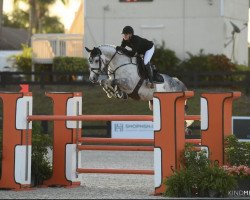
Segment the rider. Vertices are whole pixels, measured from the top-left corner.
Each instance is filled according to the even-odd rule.
[[[134,31],[132,27],[130,26],[125,26],[122,31],[123,36],[123,40],[122,41],[121,46],[117,46],[116,49],[117,51],[121,51],[125,54],[129,56],[142,55],[143,57],[144,63],[150,84],[150,87],[153,88],[154,86],[153,82],[157,83],[161,83],[164,82],[162,76],[157,73],[154,73],[153,68],[153,67],[150,63],[150,61],[154,53],[155,48],[153,42],[141,37],[134,35]],[[132,50],[130,51],[125,48],[126,46],[130,47]]]

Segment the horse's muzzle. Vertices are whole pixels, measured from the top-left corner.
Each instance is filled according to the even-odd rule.
[[[91,77],[89,78],[90,82],[95,83],[97,83],[98,79],[97,77]]]

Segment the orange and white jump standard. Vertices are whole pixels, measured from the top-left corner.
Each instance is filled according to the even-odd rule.
[[[0,188],[16,190],[20,190],[29,188],[31,184],[31,132],[32,124],[27,124],[27,116],[32,115],[32,100],[31,93],[21,93],[1,92],[0,95],[3,105],[3,120],[2,143],[2,170],[0,182]]]
[[[155,194],[161,194],[166,190],[163,180],[173,174],[173,171],[180,168],[180,155],[184,148],[185,144],[184,123],[185,119],[199,120],[199,116],[187,117],[185,115],[185,101],[195,94],[191,90],[186,92],[174,93],[155,93],[153,101],[154,113],[154,132],[155,145],[154,154],[155,188]],[[223,141],[225,136],[232,134],[231,129],[232,131],[232,103],[234,99],[240,97],[241,93],[239,92],[229,92],[225,93],[202,93],[200,114],[201,126],[201,146],[207,147],[210,159],[219,163],[219,165],[223,165],[225,161],[224,158],[224,145]]]
[[[187,91],[183,92],[157,92],[154,94],[153,105],[154,109],[153,116],[145,115],[82,115],[82,93],[46,93],[53,100],[54,108],[54,114],[47,116],[31,115],[31,109],[22,116],[27,116],[26,120],[21,120],[17,123],[22,123],[22,127],[27,127],[29,131],[31,121],[38,120],[49,120],[54,121],[53,146],[53,176],[48,180],[43,183],[48,186],[61,186],[72,187],[80,184],[80,173],[100,173],[123,174],[145,174],[150,175],[154,174],[155,186],[155,195],[163,193],[166,189],[163,183],[164,179],[171,175],[173,171],[180,168],[180,155],[184,148],[186,140],[185,139],[184,128],[185,120],[201,120],[202,137],[201,141],[194,141],[208,148],[210,158],[222,165],[224,164],[223,141],[224,136],[231,134],[232,101],[240,96],[240,92],[212,93],[203,93],[201,100],[201,115],[197,116],[189,116],[185,115],[185,102],[194,95],[194,91]],[[81,145],[81,142],[88,141],[88,138],[81,138],[81,121],[106,121],[109,120],[129,120],[154,121],[154,143],[152,140],[138,139],[134,141],[140,143],[145,142],[154,146],[104,146],[100,145],[95,147],[87,145]],[[80,168],[81,158],[79,152],[83,150],[147,151],[154,151],[154,170],[147,170],[107,169],[88,169]],[[18,142],[13,142],[12,138],[5,136],[3,142],[13,149]],[[104,139],[108,144],[127,142],[133,140],[125,139],[112,139]],[[15,105],[15,95],[13,95],[14,98],[10,101],[3,101],[8,102],[8,106],[4,104],[4,109]],[[0,188],[6,188],[5,180],[8,176],[2,176],[0,183]],[[8,121],[15,119],[15,115],[3,112]],[[7,166],[14,166],[14,162],[6,161],[2,163],[5,170]],[[91,139],[92,142],[101,143],[100,139]],[[16,134],[15,130],[9,131]],[[31,152],[31,146],[29,150],[25,152]],[[14,179],[14,176],[8,179]],[[23,165],[21,161],[17,160]]]

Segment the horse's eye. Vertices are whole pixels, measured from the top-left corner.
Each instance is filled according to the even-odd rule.
[[[96,60],[95,59],[95,63],[98,63],[100,61]]]

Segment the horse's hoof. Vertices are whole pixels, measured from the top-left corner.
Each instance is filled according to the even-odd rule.
[[[128,95],[126,94],[124,94],[123,97],[123,99],[126,99],[124,100],[128,99]]]
[[[112,95],[111,94],[107,94],[108,99],[109,98],[112,98]]]
[[[188,128],[185,129],[185,134],[188,135],[192,135],[192,130]]]

